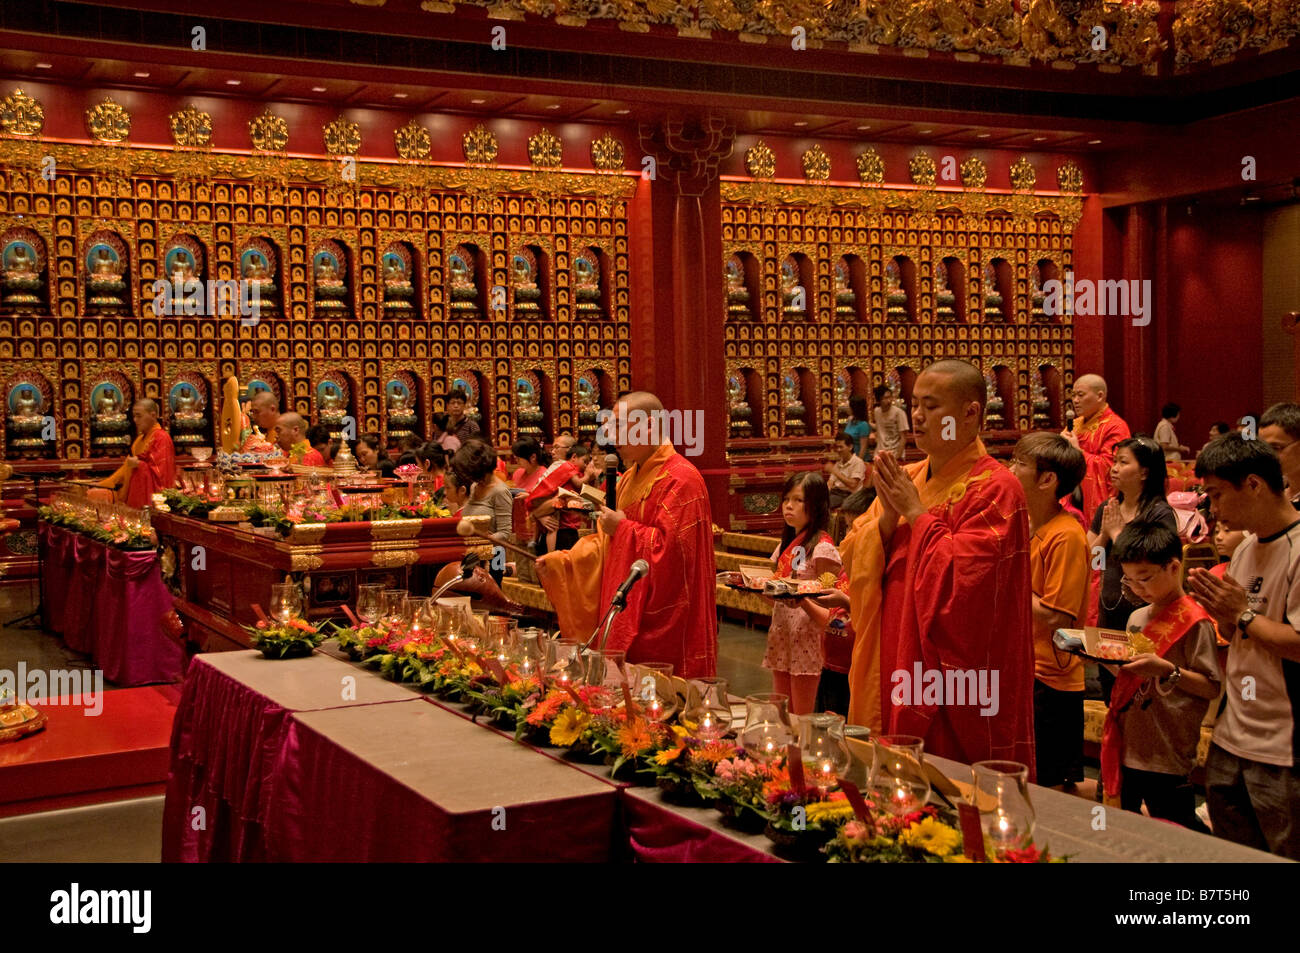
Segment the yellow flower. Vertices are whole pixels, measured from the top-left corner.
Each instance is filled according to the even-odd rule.
[[[919,848],[940,857],[946,857],[962,844],[961,834],[953,828],[938,821],[931,817],[927,817],[919,822],[911,825],[900,835],[899,840],[904,845]]]
[[[944,857],[944,863],[971,863],[971,860],[963,854],[955,854]]]
[[[855,812],[850,802],[846,801],[818,801],[807,805],[805,811],[806,820],[811,823],[823,821],[836,821],[851,817]]]
[[[590,716],[576,708],[570,707],[563,710],[553,724],[549,734],[549,739],[552,744],[563,747],[571,746],[579,739],[590,720]]]
[[[655,763],[661,766],[665,766],[678,758],[684,749],[680,747],[666,749],[661,751],[654,756]]]

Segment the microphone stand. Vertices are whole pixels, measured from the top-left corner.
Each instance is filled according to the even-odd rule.
[[[615,617],[627,607],[625,601],[616,595],[609,607],[605,616],[592,635],[583,646],[583,653],[587,652],[592,642],[600,635],[599,651],[603,651],[608,634]]]

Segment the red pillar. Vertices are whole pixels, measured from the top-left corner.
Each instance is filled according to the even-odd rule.
[[[641,148],[655,160],[654,177],[649,183],[648,207],[638,209],[638,242],[651,258],[648,275],[640,266],[637,273],[652,291],[633,312],[633,383],[639,389],[653,390],[669,411],[697,412],[702,424],[699,455],[690,460],[701,471],[709,491],[714,522],[725,526],[730,473],[725,450],[728,430],[724,347],[725,293],[722,262],[721,203],[717,164],[732,153],[735,132],[721,119],[713,118],[689,125],[675,121],[640,128]]]

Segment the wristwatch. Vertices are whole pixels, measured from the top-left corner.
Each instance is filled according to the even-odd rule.
[[[1242,612],[1237,621],[1237,626],[1242,632],[1245,637],[1248,637],[1248,628],[1258,614],[1253,610],[1248,609]]]
[[[1164,679],[1171,689],[1177,684],[1181,678],[1181,669],[1175,663],[1173,672]]]

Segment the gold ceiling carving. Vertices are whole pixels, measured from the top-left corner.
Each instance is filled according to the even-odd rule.
[[[462,143],[465,161],[472,164],[490,164],[496,161],[498,153],[498,145],[496,137],[488,130],[486,126],[481,123],[462,137]]]
[[[129,136],[131,127],[131,118],[127,110],[110,98],[86,111],[86,125],[93,138],[101,142],[114,143],[124,142]]]
[[[323,138],[326,152],[331,155],[343,155],[352,156],[358,153],[361,143],[360,127],[357,123],[349,121],[344,117],[340,116],[323,127]]]
[[[44,110],[40,102],[24,93],[23,89],[19,88],[0,102],[0,127],[5,135],[24,136],[37,136],[43,130],[44,120]]]
[[[925,186],[934,186],[936,181],[936,165],[933,158],[926,153],[918,152],[909,159],[909,174],[913,184]]]
[[[873,147],[868,147],[864,152],[857,156],[856,163],[860,181],[865,185],[878,185],[883,184],[885,176],[885,168],[883,159]]]
[[[265,112],[249,122],[249,130],[253,148],[263,152],[282,152],[286,148],[289,134],[287,120],[271,113],[268,108]]]
[[[983,189],[986,183],[988,171],[985,163],[977,157],[969,157],[960,165],[960,173],[963,186],[969,189]]]
[[[540,132],[530,137],[528,141],[528,154],[532,166],[539,169],[558,168],[562,165],[562,144],[559,138],[544,127]]]
[[[605,135],[591,142],[591,156],[593,167],[599,170],[608,171],[622,171],[625,167],[625,161],[624,148],[622,142],[606,132]]]
[[[185,147],[203,147],[210,144],[212,135],[212,118],[210,114],[199,110],[191,104],[168,116],[174,145]]]
[[[1061,192],[1078,194],[1083,191],[1083,176],[1082,171],[1078,165],[1072,161],[1067,161],[1057,168],[1058,187]]]
[[[1026,156],[1022,156],[1010,167],[1010,178],[1013,189],[1020,191],[1030,191],[1034,188],[1036,181],[1036,171]]]
[[[830,159],[821,146],[816,144],[802,154],[802,165],[805,177],[810,180],[825,180],[830,178],[831,166]]]
[[[396,130],[394,134],[395,149],[400,158],[411,160],[427,158],[431,151],[431,137],[425,128],[413,120],[406,125]]]
[[[1199,64],[1225,62],[1248,50],[1269,51],[1284,48],[1300,34],[1300,4],[1266,0],[1178,0],[1171,29],[1175,53],[1175,69],[1182,71]]]
[[[769,179],[773,177],[775,172],[775,154],[761,139],[752,147],[746,151],[745,164],[750,176],[756,179]]]

